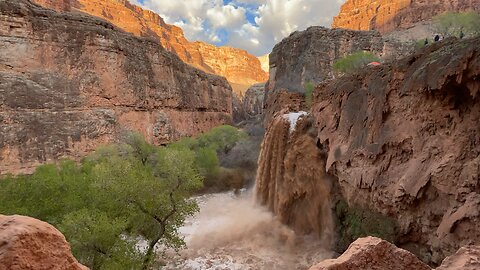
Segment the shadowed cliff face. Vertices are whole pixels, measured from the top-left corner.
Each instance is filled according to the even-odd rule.
[[[160,16],[151,11],[145,10],[132,4],[126,0],[59,0],[55,1],[49,0],[31,0],[46,7],[66,11],[80,11],[103,19],[110,22],[125,31],[132,33],[137,36],[149,37],[159,41],[167,50],[176,54],[185,62],[206,72],[215,74],[226,77],[229,82],[242,85],[250,85],[261,82],[265,82],[268,78],[268,74],[262,70],[260,62],[257,58],[243,50],[227,47],[218,47],[202,42],[191,42],[186,39],[182,30],[178,27],[172,25],[166,24]]]
[[[230,122],[232,111],[232,93],[227,81],[220,77],[206,74],[185,64],[176,56],[162,48],[159,44],[151,40],[137,38],[118,30],[109,23],[85,15],[70,13],[59,13],[41,8],[25,0],[0,0],[1,27],[0,68],[0,173],[13,172],[28,172],[38,164],[64,156],[80,158],[100,144],[110,142],[126,129],[140,131],[151,142],[162,144],[184,136],[192,136],[216,126]]]
[[[396,219],[400,227],[400,243],[421,256],[426,261],[440,263],[445,256],[454,252],[461,246],[480,239],[480,231],[477,225],[480,220],[480,158],[480,98],[480,53],[477,39],[462,41],[452,40],[429,47],[424,51],[392,65],[387,65],[365,72],[320,85],[316,90],[313,112],[320,142],[328,151],[326,166],[328,172],[337,177],[344,196],[350,204],[357,204],[376,210]]]
[[[480,2],[477,0],[386,0],[377,1],[367,0],[348,0],[341,8],[339,15],[335,17],[332,27],[337,28],[343,28],[355,30],[378,30],[383,33],[389,32],[400,29],[406,29],[413,26],[416,23],[432,19],[435,16],[447,11],[457,11],[475,10],[480,11]]]

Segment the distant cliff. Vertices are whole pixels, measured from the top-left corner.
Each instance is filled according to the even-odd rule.
[[[259,59],[243,50],[227,47],[218,47],[202,42],[191,42],[186,39],[183,32],[179,27],[167,24],[159,15],[151,11],[142,9],[125,0],[31,0],[46,7],[57,10],[72,11],[81,11],[106,20],[125,31],[141,37],[149,37],[160,41],[163,46],[168,50],[176,54],[185,62],[204,71],[226,77],[229,82],[242,85],[250,85],[261,82],[265,82],[268,78],[268,74],[262,70]]]
[[[339,15],[335,17],[332,27],[337,28],[343,28],[357,30],[378,30],[383,33],[390,32],[394,30],[405,29],[410,27],[419,22],[429,20],[437,15],[447,11],[458,11],[475,10],[480,11],[480,1],[476,0],[348,0],[341,8]]]
[[[163,144],[182,137],[196,135],[216,126],[232,122],[232,90],[225,79],[216,75],[207,74],[184,63],[174,54],[165,50],[156,40],[139,38],[119,30],[110,23],[82,13],[59,13],[41,7],[26,0],[0,0],[0,174],[8,172],[30,172],[36,165],[63,157],[80,158],[100,145],[116,140],[126,130],[135,130],[144,134],[149,142]]]

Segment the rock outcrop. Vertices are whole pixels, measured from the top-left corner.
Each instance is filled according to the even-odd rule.
[[[480,269],[480,246],[469,245],[471,246],[461,247],[455,254],[448,257],[443,261],[441,266],[435,270],[475,270]]]
[[[389,32],[400,29],[406,29],[413,26],[419,22],[430,20],[437,15],[447,11],[462,11],[473,10],[480,11],[480,1],[476,0],[398,0],[348,0],[341,8],[339,15],[335,17],[331,27],[358,30],[378,30],[383,33]]]
[[[403,45],[394,41],[385,40],[377,31],[356,31],[340,29],[329,29],[322,27],[311,27],[304,31],[294,33],[275,46],[270,56],[270,77],[266,87],[267,96],[266,107],[267,121],[276,112],[288,106],[302,107],[302,104],[293,105],[292,98],[299,99],[298,97],[288,97],[292,95],[297,96],[305,93],[305,84],[310,83],[316,84],[335,77],[332,67],[337,60],[349,54],[359,51],[368,51],[386,60],[397,58],[411,53],[412,47],[408,45]]]
[[[415,255],[405,250],[398,248],[390,243],[381,239],[373,237],[367,237],[365,238],[361,238],[352,243],[346,252],[336,259],[326,260],[309,269],[311,270],[351,270],[355,269],[384,270],[408,270],[412,269],[419,270],[431,270],[431,268],[418,259]]]
[[[166,49],[176,54],[185,62],[204,71],[226,77],[229,82],[242,85],[250,85],[261,82],[265,82],[268,78],[268,74],[262,70],[259,59],[243,50],[227,47],[218,47],[202,42],[191,42],[186,39],[183,32],[179,27],[167,24],[159,15],[151,11],[143,9],[125,0],[32,0],[47,7],[59,10],[59,5],[64,7],[63,11],[80,11],[106,20],[125,31],[132,33],[137,36],[148,37],[158,40]],[[67,4],[61,5],[60,2],[66,2]]]
[[[88,268],[78,263],[71,253],[70,247],[65,238],[59,231],[49,224],[29,217],[19,216],[6,216],[0,215],[0,270],[88,270]]]
[[[480,240],[480,231],[477,225],[480,220],[480,126],[476,123],[480,122],[480,50],[478,46],[480,38],[461,41],[454,39],[430,46],[425,50],[395,63],[382,66],[320,85],[315,92],[313,112],[318,132],[318,146],[327,150],[326,169],[328,173],[337,177],[340,190],[349,205],[356,205],[377,211],[395,219],[399,226],[399,244],[420,256],[422,260],[439,264],[444,257],[453,253],[460,247]]]
[[[265,83],[259,83],[261,84],[256,84],[249,88],[246,93],[243,99],[243,106],[248,117],[255,117],[255,116],[263,114],[264,99],[265,93]]]
[[[26,0],[0,0],[0,174],[11,172],[20,173],[29,172],[38,164],[64,157],[81,158],[100,144],[111,142],[126,129],[142,132],[150,143],[163,144],[184,136],[193,136],[219,125],[231,122],[232,108],[232,89],[224,78],[207,74],[184,63],[175,55],[167,51],[154,40],[139,38],[119,30],[109,23],[81,13],[60,13],[40,7]]]

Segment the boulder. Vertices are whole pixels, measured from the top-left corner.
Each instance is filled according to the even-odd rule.
[[[345,253],[336,259],[325,260],[309,269],[312,270],[354,270],[358,269],[379,270],[408,270],[412,269],[419,270],[430,270],[431,268],[418,259],[415,255],[405,250],[398,248],[386,241],[375,237],[368,237],[364,238],[361,238],[352,243]]]
[[[49,224],[33,218],[22,216],[6,216],[0,215],[0,270],[87,270],[88,268],[82,265],[73,257],[70,247],[65,238],[59,231]]]

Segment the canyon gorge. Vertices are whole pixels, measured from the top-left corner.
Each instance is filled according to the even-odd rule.
[[[128,131],[136,131],[153,147],[177,150],[186,145],[197,152],[191,152],[192,168],[202,162],[219,166],[215,173],[202,175],[204,181],[240,182],[212,194],[192,193],[189,198],[199,205],[188,210],[192,216],[173,225],[187,245],[180,252],[161,242],[150,247],[158,252],[154,269],[283,269],[338,270],[369,269],[480,270],[480,144],[480,37],[450,38],[423,46],[397,38],[419,24],[430,25],[433,17],[446,11],[480,11],[479,0],[397,0],[393,1],[347,0],[333,21],[332,29],[316,25],[291,33],[275,46],[270,54],[258,58],[243,50],[187,40],[179,27],[167,24],[158,14],[121,0],[0,0],[0,175],[31,175],[41,164],[61,164],[62,159],[69,158],[78,163],[89,161],[101,164],[103,155],[95,156],[97,147],[122,141]],[[0,269],[87,269],[57,228],[34,218],[0,213]],[[213,135],[214,157],[198,136],[222,125],[233,125],[243,139],[223,148],[215,144],[232,139]],[[375,65],[366,65],[352,73],[338,71],[334,67],[339,60],[360,51],[379,58]],[[149,161],[144,156],[139,164],[146,166],[162,159],[162,149]],[[134,238],[138,250],[147,250],[150,244],[142,238]],[[168,173],[154,167],[151,173],[163,180]],[[144,210],[148,203],[137,207],[156,221],[161,218]],[[124,178],[137,176],[122,170],[119,174]],[[174,201],[173,190],[162,203]],[[87,177],[91,163],[80,170]],[[138,151],[155,151],[141,144]],[[147,178],[148,166],[139,177]],[[121,148],[119,157],[129,151]]]

